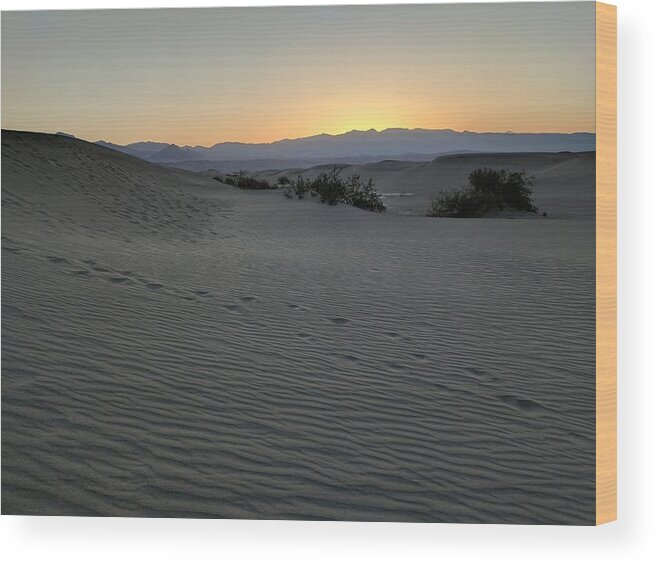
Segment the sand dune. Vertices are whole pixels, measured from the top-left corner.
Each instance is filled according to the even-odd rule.
[[[530,523],[594,523],[595,493],[594,221],[584,220],[449,220],[371,213],[343,206],[329,207],[311,200],[289,201],[276,191],[240,191],[199,175],[162,168],[104,148],[59,136],[2,132],[2,512],[41,514]],[[556,179],[561,169],[581,164],[553,162],[551,177],[542,161],[543,179]],[[418,191],[417,185],[398,187],[390,179],[386,192]],[[448,167],[439,162],[406,167]]]
[[[385,195],[385,202],[390,212],[404,214],[425,215],[431,197],[440,190],[450,190],[460,188],[466,184],[468,174],[474,169],[482,167],[513,170],[523,170],[534,177],[534,196],[537,206],[550,216],[558,218],[595,218],[595,152],[579,153],[504,153],[449,155],[426,162],[396,161],[385,161],[360,165],[341,165],[344,175],[358,174],[365,179],[373,177],[377,189]],[[319,172],[331,169],[335,165],[326,165],[307,169],[290,169],[282,171],[269,171],[259,175],[274,183],[282,173],[294,179],[299,175],[313,179]]]

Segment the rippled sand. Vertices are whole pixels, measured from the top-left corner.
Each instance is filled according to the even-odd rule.
[[[198,175],[164,169],[99,147],[63,137],[2,132],[2,513],[340,520],[545,523],[594,523],[595,483],[594,221],[584,219],[512,220],[448,220],[370,213],[342,206],[329,207],[311,200],[289,201],[277,192],[239,191]]]

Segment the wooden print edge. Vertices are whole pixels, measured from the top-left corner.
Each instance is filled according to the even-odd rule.
[[[617,41],[617,6],[596,2],[596,238],[596,525],[616,520],[617,516],[617,310],[616,304],[617,286],[617,122],[617,63],[616,59]]]

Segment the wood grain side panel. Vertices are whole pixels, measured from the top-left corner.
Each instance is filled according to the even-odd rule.
[[[617,288],[617,220],[617,122],[617,61],[616,57],[617,31],[616,6],[596,2],[596,131],[597,139],[596,166],[596,395],[596,523],[600,524],[615,520],[617,516],[617,327],[617,308],[616,304]]]

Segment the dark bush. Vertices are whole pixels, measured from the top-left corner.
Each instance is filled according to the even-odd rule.
[[[428,216],[441,217],[476,217],[484,215],[489,209],[484,198],[470,188],[461,190],[447,191],[440,191],[432,200],[428,212]]]
[[[311,190],[314,195],[318,196],[321,202],[331,205],[335,205],[339,202],[345,202],[346,187],[344,181],[339,177],[340,170],[334,167],[329,173],[321,172],[310,185]]]
[[[297,197],[301,200],[308,191],[314,197],[318,197],[322,203],[333,205],[344,203],[360,208],[377,212],[381,212],[385,210],[381,195],[375,190],[373,180],[363,183],[358,175],[354,175],[345,179],[341,178],[340,173],[341,169],[335,167],[329,172],[322,172],[312,181],[306,180],[300,175],[291,189],[285,189],[284,194],[289,198]]]
[[[505,181],[502,186],[502,203],[506,206],[510,208],[532,212],[537,212],[538,210],[534,204],[532,198],[532,185],[533,177],[528,177],[524,171],[519,172],[509,172],[506,176]]]
[[[310,191],[311,187],[310,186],[310,182],[304,180],[302,176],[299,175],[297,179],[296,183],[293,184],[294,194],[298,199],[303,199],[306,193]]]
[[[239,171],[238,174],[227,175],[223,177],[217,176],[213,178],[220,182],[240,188],[244,189],[265,190],[269,190],[274,188],[269,183],[251,176],[247,176],[244,171]]]
[[[524,171],[518,172],[480,168],[471,172],[468,178],[469,185],[460,190],[439,192],[432,200],[428,212],[428,216],[445,217],[478,217],[483,216],[495,210],[512,209],[530,212],[538,212],[532,200],[532,177],[528,177]]]
[[[346,180],[345,202],[356,207],[377,212],[381,212],[385,210],[381,195],[375,190],[373,180],[370,178],[365,184],[361,181],[359,175],[353,175]]]

